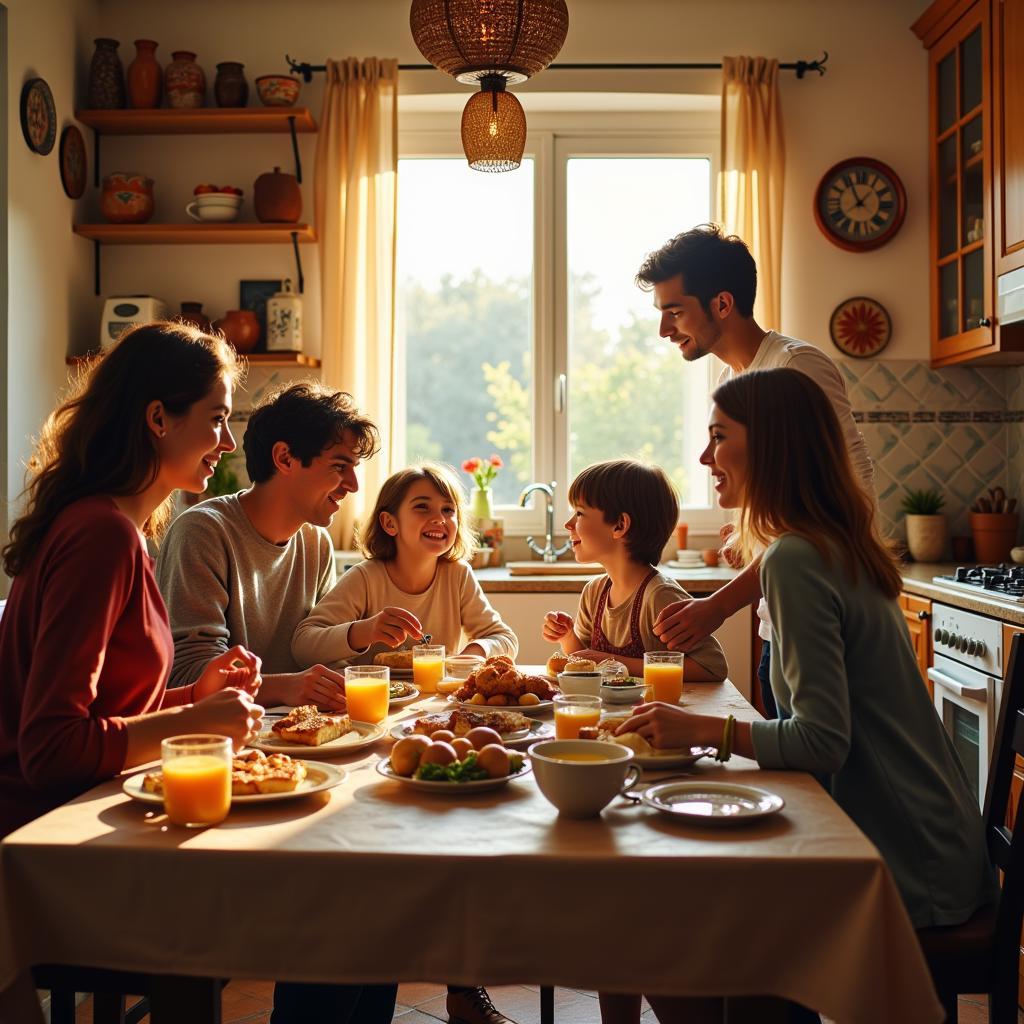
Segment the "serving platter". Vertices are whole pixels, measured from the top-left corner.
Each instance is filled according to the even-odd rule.
[[[554,738],[554,728],[549,722],[531,721],[529,727],[501,735],[503,746],[514,749],[523,748],[534,742]],[[397,723],[390,731],[389,735],[397,740],[415,735],[412,721]]]
[[[415,790],[453,796],[460,796],[472,793],[478,793],[501,788],[510,782],[528,776],[533,769],[527,760],[519,772],[501,778],[464,782],[428,781],[399,775],[392,770],[389,759],[385,758],[377,762],[376,769],[384,778],[401,783]]]
[[[340,784],[348,774],[343,768],[328,764],[312,764],[301,760],[307,771],[306,776],[294,790],[278,792],[237,795],[232,795],[232,804],[263,803],[298,798],[331,789]],[[122,785],[123,792],[134,800],[144,803],[163,806],[163,795],[147,792],[143,788],[143,781],[147,773],[143,772],[126,778]]]
[[[553,707],[553,701],[542,701],[533,705],[523,705],[515,704],[504,706],[496,706],[475,704],[456,700],[455,695],[451,694],[446,698],[446,702],[453,707],[476,712],[499,711],[516,711],[526,715],[538,715],[551,711]]]

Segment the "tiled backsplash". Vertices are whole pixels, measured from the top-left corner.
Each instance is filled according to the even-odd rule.
[[[926,362],[906,360],[840,361],[853,408],[875,464],[875,482],[883,524],[894,537],[906,536],[900,505],[906,488],[934,488],[945,496],[951,535],[970,536],[969,505],[990,487],[1001,486],[1012,496],[1024,498],[1020,490],[1024,463],[1024,368],[1008,367],[930,369]]]

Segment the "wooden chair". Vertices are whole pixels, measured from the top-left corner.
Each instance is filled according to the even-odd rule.
[[[1013,637],[1007,675],[1004,683],[983,814],[989,857],[1003,876],[999,903],[980,909],[964,924],[952,927],[923,929],[917,933],[937,990],[951,1024],[957,1023],[957,998],[958,994],[987,993],[990,1024],[1018,1024],[1018,981],[1022,923],[1024,916],[1024,798],[1016,806],[1012,830],[1006,824],[1016,754],[1024,754],[1024,634]]]

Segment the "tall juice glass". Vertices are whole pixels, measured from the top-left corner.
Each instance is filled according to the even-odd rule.
[[[683,654],[679,652],[663,652],[647,652],[644,656],[644,680],[648,687],[648,699],[674,704],[678,703],[681,698],[683,682]]]
[[[359,665],[345,667],[345,691],[348,714],[352,720],[376,724],[384,720],[388,713],[390,672],[389,667],[372,665]]]
[[[423,693],[433,693],[437,691],[437,683],[444,677],[445,657],[445,647],[441,645],[419,645],[413,647],[413,683]]]
[[[581,728],[597,725],[600,718],[601,698],[596,696],[579,694],[559,694],[554,697],[555,734],[557,739],[578,739]]]
[[[232,745],[229,738],[216,735],[201,734],[172,737],[163,740],[161,746],[164,799],[165,812],[174,824],[192,828],[196,828],[219,823],[226,818],[231,804]]]

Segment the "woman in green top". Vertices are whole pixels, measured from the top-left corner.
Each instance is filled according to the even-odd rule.
[[[747,558],[764,546],[760,579],[772,620],[771,683],[778,705],[793,717],[783,720],[733,723],[732,750],[767,768],[800,770],[830,777],[832,796],[879,849],[892,872],[915,928],[960,924],[998,894],[985,846],[982,820],[963,767],[927,696],[897,597],[902,585],[896,562],[876,532],[870,501],[856,482],[835,412],[817,383],[795,369],[775,369],[738,375],[714,391],[709,427],[710,441],[700,460],[711,470],[720,507],[741,510],[734,542]],[[657,703],[642,706],[619,731],[636,730],[658,748],[721,744],[727,720]]]

